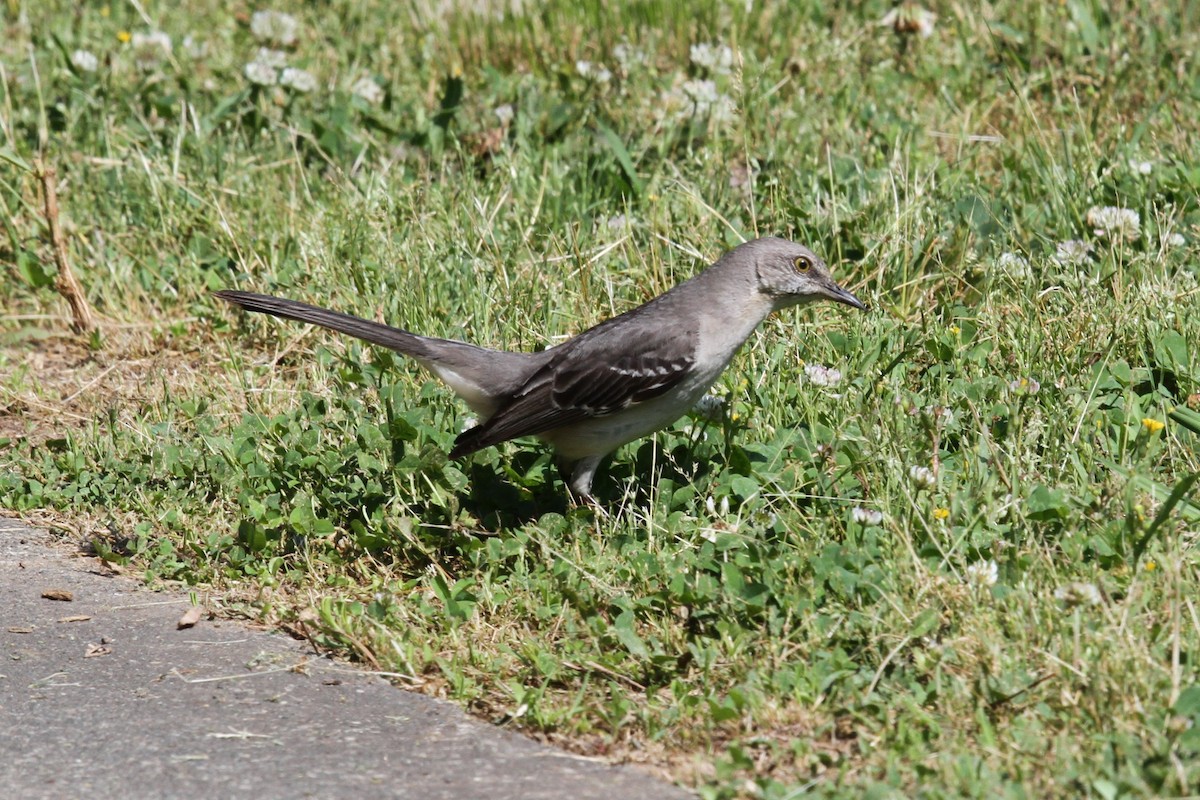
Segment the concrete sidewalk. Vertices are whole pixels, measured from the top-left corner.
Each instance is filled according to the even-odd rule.
[[[132,580],[108,576],[95,559],[69,557],[51,546],[48,534],[0,517],[0,786],[7,798],[419,798],[671,800],[693,795],[634,770],[577,757],[471,719],[451,704],[395,688],[384,680],[315,656],[308,647],[285,636],[254,631],[235,622],[200,622],[194,629],[176,630],[176,622],[189,607],[186,596],[147,592]],[[71,592],[70,602],[42,597],[48,589]]]

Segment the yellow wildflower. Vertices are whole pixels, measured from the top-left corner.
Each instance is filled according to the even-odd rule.
[[[958,335],[961,331],[960,327],[956,325],[951,325],[949,328],[949,332],[954,335]]]
[[[131,35],[128,31],[122,30],[117,33],[117,39],[122,43],[129,43],[131,39]]]
[[[933,517],[938,520],[943,520],[947,519],[950,515],[949,509],[941,507],[933,509]]]
[[[1151,572],[1157,569],[1157,563],[1153,560],[1148,560],[1145,564],[1144,568],[1147,572]]]
[[[1142,419],[1142,426],[1152,435],[1162,430],[1165,426],[1164,422],[1148,417]]]

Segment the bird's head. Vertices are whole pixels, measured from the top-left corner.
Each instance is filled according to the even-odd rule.
[[[838,285],[832,278],[825,263],[815,253],[803,246],[781,238],[764,238],[742,244],[737,250],[747,249],[755,265],[759,291],[773,298],[775,310],[823,300],[832,300],[864,311],[868,308],[855,295]]]

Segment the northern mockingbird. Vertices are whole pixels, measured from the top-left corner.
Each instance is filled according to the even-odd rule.
[[[807,248],[777,237],[749,241],[726,253],[708,269],[637,308],[599,324],[557,346],[535,353],[496,351],[453,340],[433,338],[296,301],[241,291],[217,291],[215,295],[244,309],[322,326],[395,350],[417,361],[451,388],[484,421],[459,435],[449,455],[454,459],[516,437],[535,436],[551,444],[572,493],[589,500],[593,477],[602,459],[623,444],[653,433],[681,417],[706,393],[756,327],[775,310],[828,299],[866,311],[866,305],[833,281],[823,261]]]

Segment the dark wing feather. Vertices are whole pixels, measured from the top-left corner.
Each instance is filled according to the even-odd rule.
[[[460,434],[450,456],[457,457],[509,439],[541,433],[588,419],[614,413],[666,393],[690,371],[695,363],[696,331],[682,328],[666,329],[627,319],[620,337],[605,335],[608,325],[600,326],[561,347],[563,351],[538,371],[486,422]]]

